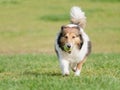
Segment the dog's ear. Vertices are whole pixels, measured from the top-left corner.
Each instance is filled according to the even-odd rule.
[[[65,31],[66,26],[62,25],[64,26],[61,26],[61,31],[60,32],[62,36],[64,36],[66,32]]]
[[[61,27],[61,31],[63,31],[65,27],[64,25],[62,26]]]
[[[62,36],[64,28],[64,24],[62,27],[61,25],[60,36]]]

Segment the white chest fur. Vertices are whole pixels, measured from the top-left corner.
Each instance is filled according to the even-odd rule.
[[[69,61],[71,63],[78,63],[83,60],[88,50],[87,51],[88,44],[87,43],[83,43],[83,46],[80,51],[78,48],[74,47],[71,52],[70,54],[65,52],[61,50],[59,51],[61,51],[60,58],[61,59],[63,59]]]

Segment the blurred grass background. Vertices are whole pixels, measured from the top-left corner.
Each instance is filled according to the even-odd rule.
[[[0,52],[1,54],[22,53],[54,53],[54,42],[56,35],[56,34],[61,26],[69,23],[69,11],[72,6],[76,5],[81,7],[86,14],[87,18],[87,26],[85,30],[91,39],[93,47],[92,53],[97,53],[120,53],[120,17],[120,1],[118,0],[58,0],[44,0],[46,1],[40,0],[0,0]]]
[[[120,61],[120,31],[120,0],[44,0],[0,0],[0,86],[0,90],[62,90],[74,90],[72,89],[79,90],[120,90],[120,69],[119,65]],[[85,30],[91,39],[93,48],[92,53],[85,64],[84,64],[82,72],[80,77],[75,77],[71,71],[71,75],[67,77],[62,77],[56,55],[55,56],[54,49],[54,41],[57,33],[61,26],[61,25],[65,25],[69,23],[69,12],[70,8],[75,5],[80,6],[86,14],[87,18],[87,25]],[[1,55],[2,54],[8,54],[6,55]]]

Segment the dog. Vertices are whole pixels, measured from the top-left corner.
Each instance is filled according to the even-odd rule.
[[[55,45],[55,49],[57,56],[59,60],[60,65],[62,70],[62,75],[64,76],[68,76],[70,73],[70,68],[75,72],[75,76],[79,76],[82,68],[82,66],[86,59],[89,54],[90,54],[91,50],[91,42],[88,36],[84,31],[84,30],[86,23],[86,18],[85,14],[81,9],[81,8],[77,6],[73,6],[70,11],[70,24],[65,25],[61,26],[61,28],[56,38]]]

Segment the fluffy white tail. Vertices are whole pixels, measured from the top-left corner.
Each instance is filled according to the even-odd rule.
[[[86,24],[86,19],[85,14],[81,9],[80,7],[74,6],[73,6],[70,11],[71,23],[79,25],[81,28],[84,28]]]

